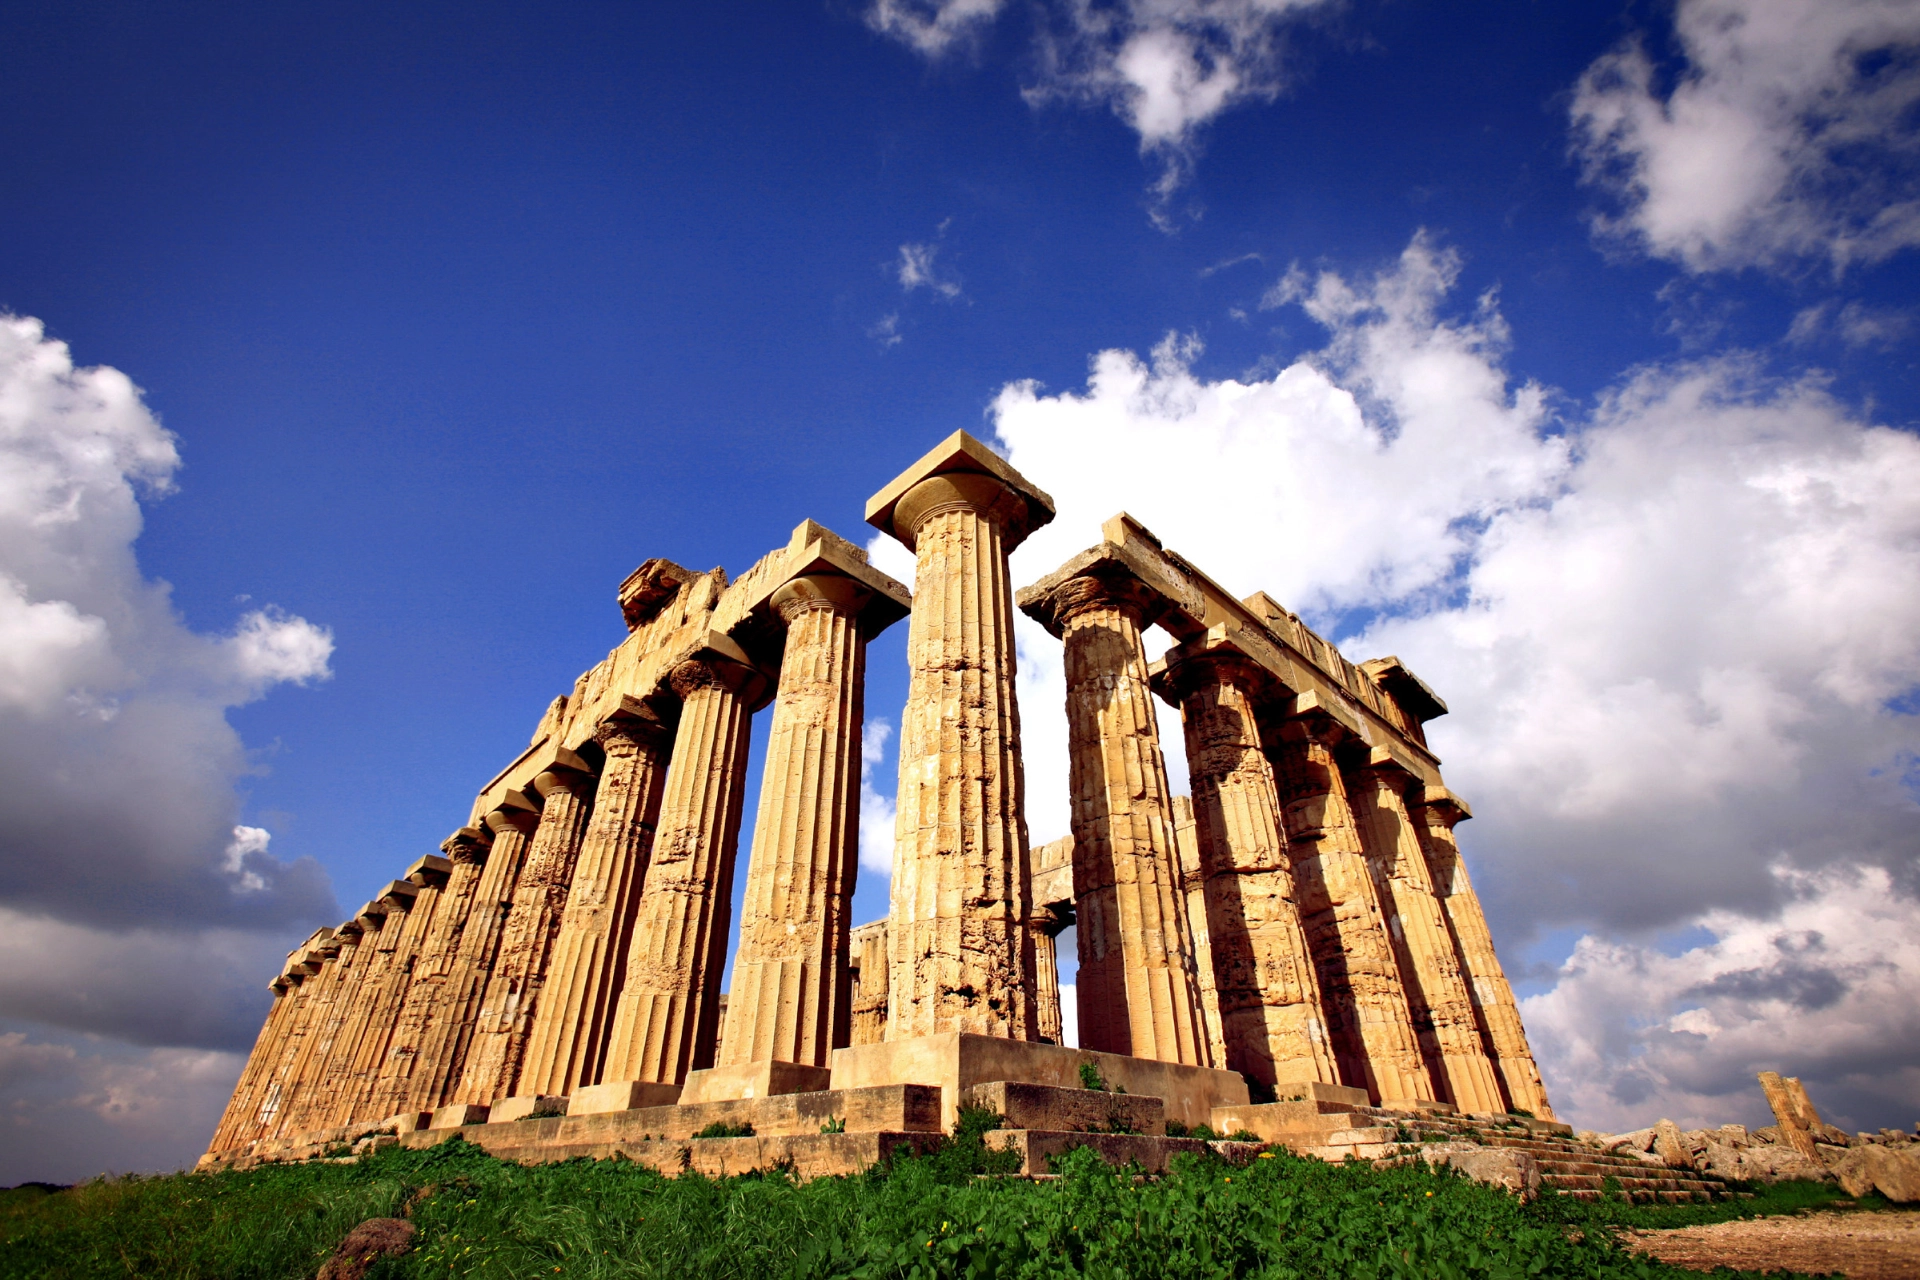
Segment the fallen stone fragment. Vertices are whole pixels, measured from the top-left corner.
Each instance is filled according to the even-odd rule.
[[[352,1229],[318,1272],[317,1280],[361,1280],[376,1261],[382,1258],[399,1256],[411,1251],[416,1229],[412,1223],[398,1218],[374,1218],[365,1221]]]
[[[1668,1167],[1683,1168],[1692,1166],[1691,1153],[1683,1135],[1673,1121],[1662,1118],[1654,1127],[1654,1151]]]
[[[1833,1166],[1833,1172],[1843,1190],[1857,1198],[1876,1190],[1890,1202],[1903,1204],[1920,1201],[1920,1158],[1907,1151],[1889,1148],[1875,1144],[1855,1147]]]
[[[1466,1143],[1445,1143],[1422,1146],[1419,1156],[1431,1165],[1452,1167],[1473,1180],[1505,1190],[1520,1197],[1523,1203],[1538,1197],[1541,1186],[1540,1165],[1533,1155],[1525,1151]]]

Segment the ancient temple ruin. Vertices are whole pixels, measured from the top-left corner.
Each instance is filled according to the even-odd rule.
[[[1055,513],[1047,494],[975,439],[957,432],[870,500],[867,521],[915,553],[915,592],[874,569],[863,550],[810,520],[737,580],[652,558],[619,587],[627,637],[546,711],[527,749],[481,788],[463,825],[344,922],[303,941],[271,984],[276,999],[202,1164],[213,1167],[461,1135],[517,1159],[621,1154],[671,1170],[735,1171],[784,1162],[803,1172],[844,1172],[937,1140],[963,1106],[987,1106],[1006,1117],[993,1141],[1022,1151],[1030,1170],[1075,1141],[1152,1168],[1215,1131],[1362,1155],[1383,1114],[1489,1116],[1559,1132],[1453,834],[1468,806],[1447,788],[1421,726],[1447,709],[1397,658],[1354,664],[1265,594],[1238,599],[1123,513],[1105,523],[1094,546],[1016,593],[1007,556]],[[901,724],[895,854],[887,919],[856,927],[852,919],[867,641],[907,618],[910,689]],[[1064,644],[1071,761],[1072,836],[1035,849],[1027,835],[1013,628],[1016,606]],[[769,701],[767,754],[737,931],[731,918],[750,731]],[[1080,1045],[1062,1045],[1055,941],[1074,925]],[[1192,796],[1172,793],[1153,699],[1180,709]],[[1152,663],[1142,633],[1159,626],[1175,644]],[[719,990],[732,939],[732,987]]]

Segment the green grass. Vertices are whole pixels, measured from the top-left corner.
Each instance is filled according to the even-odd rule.
[[[1575,1228],[1666,1228],[1793,1213],[1831,1207],[1882,1210],[1894,1207],[1874,1192],[1856,1201],[1835,1185],[1801,1179],[1771,1184],[1752,1184],[1752,1198],[1717,1201],[1709,1204],[1655,1205],[1634,1204],[1613,1192],[1600,1201],[1581,1201],[1559,1196],[1545,1197],[1529,1209],[1537,1217]]]
[[[713,1180],[690,1174],[671,1179],[624,1160],[523,1167],[498,1161],[458,1139],[422,1151],[391,1150],[348,1164],[271,1167],[236,1173],[116,1179],[51,1194],[29,1189],[0,1194],[0,1277],[286,1280],[310,1276],[351,1226],[367,1217],[407,1213],[421,1230],[414,1254],[377,1265],[372,1277],[673,1277],[1080,1277],[1463,1278],[1586,1277],[1649,1280],[1695,1276],[1629,1255],[1611,1238],[1613,1225],[1665,1225],[1717,1210],[1571,1206],[1550,1198],[1530,1207],[1443,1170],[1334,1166],[1278,1153],[1240,1169],[1215,1159],[1185,1157],[1167,1177],[1142,1180],[1081,1150],[1057,1160],[1058,1179],[1038,1182],[990,1176],[1006,1166],[979,1138],[996,1118],[975,1112],[940,1150],[858,1176],[797,1183],[781,1172]],[[1792,1208],[1813,1202],[1806,1193],[1786,1188],[1745,1209]]]

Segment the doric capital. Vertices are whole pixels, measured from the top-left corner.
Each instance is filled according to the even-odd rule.
[[[1078,618],[1096,611],[1118,611],[1124,614],[1139,628],[1150,626],[1167,607],[1164,598],[1136,578],[1119,571],[1079,574],[1032,596],[1022,593],[1019,607],[1054,634],[1061,634]]]
[[[933,514],[956,509],[972,510],[997,525],[1008,550],[1020,544],[1029,533],[1054,519],[1054,501],[975,437],[959,430],[907,469],[867,503],[867,521],[914,549],[920,526]]]
[[[485,827],[466,826],[457,830],[444,841],[440,848],[455,865],[477,865],[484,864],[493,839],[493,832]]]
[[[542,771],[533,778],[532,786],[543,798],[551,796],[556,790],[565,789],[577,796],[584,797],[591,794],[596,780],[593,775],[572,768],[556,767]]]
[[[671,741],[672,729],[656,718],[621,715],[603,720],[595,729],[593,737],[609,759],[635,756],[645,748],[660,748]]]
[[[438,855],[424,855],[409,866],[403,877],[407,882],[423,887],[433,887],[445,884],[452,871],[452,864],[449,859]]]
[[[1231,685],[1252,698],[1266,695],[1274,684],[1269,673],[1253,660],[1229,647],[1188,644],[1175,647],[1150,668],[1149,679],[1154,692],[1176,705],[1210,686]]]
[[[1444,786],[1428,785],[1409,792],[1409,798],[1424,814],[1428,823],[1450,829],[1460,821],[1469,819],[1473,816],[1466,802]]]
[[[816,574],[792,578],[774,591],[770,598],[770,605],[784,623],[790,624],[804,613],[818,609],[830,610],[848,616],[857,616],[873,597],[873,593],[850,578],[831,574]]]

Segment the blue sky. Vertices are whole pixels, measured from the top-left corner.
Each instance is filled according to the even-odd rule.
[[[1025,582],[1097,538],[1097,521],[1124,506],[1239,591],[1269,590],[1361,658],[1396,649],[1455,706],[1434,737],[1479,816],[1461,831],[1561,1106],[1586,1124],[1756,1118],[1752,1070],[1796,1070],[1852,1124],[1908,1123],[1920,1098],[1913,974],[1915,683],[1920,683],[1915,332],[1920,14],[1911,3],[1681,0],[1678,6],[1146,0],[1110,5],[841,0],[826,4],[669,6],[11,5],[0,8],[0,307],[12,317],[0,402],[15,497],[0,496],[0,750],[22,780],[0,850],[0,1094],[0,1181],[174,1165],[197,1154],[255,1028],[276,956],[438,844],[560,691],[622,635],[613,588],[646,556],[740,572],[808,516],[861,541],[864,498],[955,427],[988,437],[1061,501],[1062,519],[1015,564]],[[1022,637],[1036,839],[1064,831],[1055,661],[1036,632]],[[904,627],[873,646],[868,718],[898,723]],[[1783,1050],[1784,1026],[1826,1027],[1827,1049]],[[884,875],[864,874],[860,918],[883,913]],[[874,766],[875,814],[892,790],[890,750]]]

